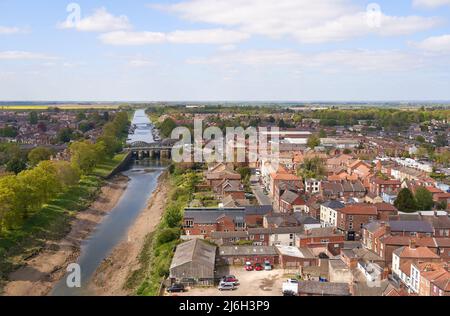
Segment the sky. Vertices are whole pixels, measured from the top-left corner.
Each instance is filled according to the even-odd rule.
[[[48,0],[33,1],[17,0],[0,0],[0,100],[7,101],[417,101],[450,100],[450,0],[385,0],[376,2],[356,0],[148,0],[85,0],[76,2]]]

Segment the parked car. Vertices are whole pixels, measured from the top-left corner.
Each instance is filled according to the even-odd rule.
[[[273,268],[270,262],[269,261],[265,261],[264,264],[264,270],[267,271],[272,271]]]
[[[232,283],[221,282],[218,288],[219,291],[233,291],[237,289],[237,287]]]
[[[258,271],[264,271],[264,267],[259,263],[258,263],[256,264],[255,265],[255,270]]]
[[[227,276],[224,276],[221,281],[221,282],[226,283],[231,283],[235,285],[239,285],[239,281],[235,276],[231,275]]]
[[[254,268],[251,262],[246,262],[245,266],[245,270],[248,271],[254,271]]]
[[[181,293],[186,291],[185,286],[182,284],[174,284],[168,288],[167,291],[169,293]]]

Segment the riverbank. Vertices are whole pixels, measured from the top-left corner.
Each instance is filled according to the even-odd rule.
[[[46,241],[44,247],[35,255],[28,259],[22,267],[9,274],[8,281],[4,287],[3,291],[3,295],[24,296],[43,296],[48,294],[59,280],[64,276],[66,268],[70,263],[76,262],[80,252],[81,244],[94,230],[103,219],[105,215],[111,211],[120,199],[127,186],[129,179],[123,175],[119,175],[106,182],[96,200],[84,211],[77,212],[73,217],[70,223],[70,232],[62,239],[58,241]]]
[[[107,259],[105,259],[95,273],[88,287],[88,291],[94,295],[99,296],[116,296],[133,295],[140,284],[145,277],[146,268],[145,251],[146,245],[151,239],[151,235],[160,223],[166,206],[170,190],[169,179],[165,171],[159,178],[157,187],[148,201],[147,205],[129,229],[125,239],[114,249]]]

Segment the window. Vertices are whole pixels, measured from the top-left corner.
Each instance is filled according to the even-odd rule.
[[[353,217],[354,216],[350,215],[349,214],[348,219],[351,223],[353,221]]]
[[[292,240],[293,238],[294,240],[294,234],[290,234],[289,238]]]
[[[260,235],[260,240],[263,241],[265,240],[265,236],[264,235]]]
[[[193,228],[194,226],[194,221],[192,220],[186,220],[185,223],[185,227],[188,228]]]
[[[353,224],[351,221],[349,224],[349,229],[352,230],[353,228]]]

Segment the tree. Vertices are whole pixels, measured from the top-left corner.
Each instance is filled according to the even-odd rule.
[[[436,136],[435,135],[434,141],[436,146],[439,147],[446,147],[449,143],[448,139],[446,135],[447,134],[440,134]]]
[[[420,143],[425,143],[426,140],[425,139],[423,136],[420,135],[416,137],[416,141]]]
[[[417,189],[415,194],[416,204],[418,210],[427,211],[432,209],[434,204],[432,193],[425,188],[421,187]]]
[[[307,146],[312,149],[313,149],[318,146],[320,146],[321,142],[320,138],[316,135],[312,135],[312,136],[308,138]]]
[[[87,141],[73,143],[70,147],[71,159],[71,163],[73,167],[79,169],[83,174],[87,174],[93,171],[94,167],[104,158],[106,145],[102,142],[95,144],[91,143]]]
[[[44,147],[37,147],[29,152],[28,157],[29,164],[32,166],[36,166],[37,165],[42,161],[49,160],[52,155],[53,155],[53,151],[51,149]]]
[[[183,218],[182,214],[178,206],[176,205],[171,205],[167,210],[165,214],[165,221],[168,227],[171,228],[175,228],[180,226],[181,221]]]
[[[416,211],[416,202],[412,193],[409,189],[405,188],[404,187],[399,193],[396,200],[395,199],[394,205],[399,211],[407,213],[411,213],[415,211]]]
[[[352,153],[352,150],[347,148],[345,150],[344,148],[343,154],[344,154],[348,155]]]
[[[73,138],[74,137],[73,132],[73,130],[69,128],[64,128],[60,130],[57,135],[57,141],[61,143],[66,143],[70,142]]]
[[[436,204],[438,210],[447,210],[448,206],[448,204],[446,200],[444,200]]]
[[[303,163],[300,167],[298,171],[298,175],[305,179],[319,178],[323,177],[326,173],[326,168],[323,160],[319,157],[315,157],[313,158],[306,158]]]
[[[39,119],[38,120],[38,116],[37,113],[33,111],[29,113],[29,122],[31,125],[35,125],[37,124]]]
[[[170,137],[172,132],[176,127],[177,126],[174,120],[170,118],[168,118],[164,120],[165,121],[161,124],[160,129],[161,135],[165,138],[166,138]]]
[[[23,158],[16,156],[14,157],[13,157],[7,162],[6,167],[6,171],[8,172],[12,172],[16,174],[17,174],[26,169],[27,165],[25,160]]]
[[[326,138],[327,136],[327,134],[325,130],[323,129],[321,129],[319,133],[319,138]]]
[[[18,134],[17,130],[15,128],[8,126],[4,128],[1,128],[0,131],[0,137],[4,137],[13,138],[17,136]]]

